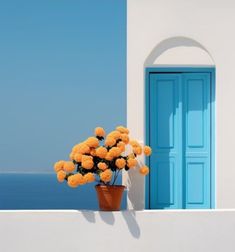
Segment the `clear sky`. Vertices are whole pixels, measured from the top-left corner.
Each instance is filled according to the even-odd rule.
[[[51,172],[53,163],[57,160],[67,158],[72,146],[92,134],[93,128],[99,125],[110,131],[114,126],[126,123],[126,0],[104,0],[48,1],[10,0],[1,2],[0,7],[0,172]]]

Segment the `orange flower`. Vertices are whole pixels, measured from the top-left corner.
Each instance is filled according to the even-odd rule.
[[[70,160],[74,160],[74,159],[76,153],[75,152],[71,152],[69,156]]]
[[[84,177],[83,178],[82,174],[78,173],[77,174],[69,176],[68,179],[68,184],[69,186],[74,188],[78,186],[78,185],[82,185],[86,183],[86,181]]]
[[[141,145],[135,140],[130,140],[129,143],[133,148],[137,147],[141,147]]]
[[[108,150],[104,147],[101,146],[97,148],[96,151],[96,155],[101,158],[105,158],[108,151],[106,151]]]
[[[80,147],[81,143],[80,144],[76,144],[72,149],[72,152],[78,152],[78,151]]]
[[[85,143],[82,143],[78,145],[80,146],[76,149],[78,149],[77,152],[82,154],[86,154],[90,152],[90,150],[89,146]]]
[[[126,163],[125,159],[123,158],[118,158],[117,160],[116,158],[115,164],[119,169],[123,169],[125,167]]]
[[[112,171],[109,169],[106,170],[100,173],[100,179],[104,182],[110,182],[112,178]]]
[[[140,174],[145,175],[147,175],[149,173],[149,169],[146,165],[142,167],[139,169]]]
[[[76,153],[74,156],[74,160],[77,162],[81,162],[82,158],[83,155],[80,153]]]
[[[93,161],[93,157],[89,155],[82,155],[81,162],[83,162],[89,160]]]
[[[84,175],[85,182],[86,181],[88,183],[94,182],[95,180],[95,175],[92,173],[90,172]]]
[[[113,160],[113,158],[110,154],[109,152],[108,152],[105,157],[106,160],[111,161]]]
[[[96,151],[93,147],[90,151],[90,155],[95,156],[96,156]]]
[[[121,134],[121,140],[126,144],[130,143],[129,142],[129,136],[128,135],[124,133],[125,134]]]
[[[93,148],[95,148],[99,146],[99,140],[95,137],[90,137],[84,142],[86,143],[88,147]]]
[[[54,169],[56,173],[60,171],[61,170],[63,170],[65,161],[61,160],[57,162],[54,164]]]
[[[146,156],[150,156],[152,152],[152,151],[151,147],[147,146],[144,146],[143,151]]]
[[[101,127],[96,127],[95,130],[95,132],[94,132],[96,136],[100,137],[104,137],[105,135],[105,130]]]
[[[73,162],[72,161],[68,161],[64,163],[64,170],[67,172],[73,172],[75,170],[75,166]]]
[[[59,182],[63,182],[66,176],[66,172],[62,170],[60,170],[57,174],[57,179]]]
[[[111,132],[107,135],[107,138],[110,137],[114,138],[116,140],[120,138],[121,137],[121,133],[119,131],[115,130]]]
[[[93,160],[88,159],[84,161],[82,161],[82,164],[81,164],[83,168],[88,169],[88,170],[93,168],[94,164]]]
[[[125,150],[125,143],[121,141],[119,143],[118,141],[117,147],[120,148],[121,152],[124,152]]]
[[[106,138],[105,142],[105,146],[110,147],[111,147],[116,144],[116,142],[115,138],[114,138],[110,136]]]
[[[117,126],[116,129],[118,131],[121,133],[129,134],[129,130],[125,127],[123,126]]]
[[[133,158],[129,158],[127,161],[127,166],[130,168],[132,168],[136,166],[137,164],[137,160]]]
[[[109,154],[113,157],[118,157],[121,153],[121,152],[120,148],[116,147],[112,147],[109,151]]]
[[[133,148],[133,152],[137,155],[141,155],[142,153],[142,149],[139,145],[139,147],[135,147]]]
[[[98,165],[97,165],[100,170],[105,170],[109,167],[108,166],[107,164],[103,162],[99,162]]]

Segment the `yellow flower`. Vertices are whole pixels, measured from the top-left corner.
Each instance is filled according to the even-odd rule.
[[[117,130],[110,132],[107,136],[107,138],[110,137],[114,138],[116,140],[120,138],[121,137],[121,133],[118,131]]]
[[[114,137],[109,136],[109,137],[106,138],[105,142],[105,146],[110,147],[111,147],[116,144],[116,141]]]
[[[97,148],[96,151],[96,156],[100,157],[101,158],[105,158],[108,151],[106,151],[108,150],[104,147],[101,146]]]
[[[83,155],[80,153],[76,153],[74,156],[74,160],[77,162],[81,162],[82,158]]]
[[[109,152],[108,152],[105,157],[106,160],[111,161],[113,160],[113,158],[110,154]]]
[[[86,181],[88,183],[94,182],[95,180],[95,175],[92,173],[90,172],[84,175],[85,182]]]
[[[143,151],[146,156],[150,156],[152,152],[152,151],[151,147],[147,146],[144,146]]]
[[[121,141],[119,143],[118,141],[117,147],[120,148],[121,152],[124,152],[125,150],[125,143]]]
[[[139,145],[139,147],[135,147],[133,148],[133,152],[137,155],[141,155],[142,153],[142,149]]]
[[[79,144],[79,146],[77,152],[83,154],[87,154],[91,151],[90,150],[89,146],[85,143],[83,143]]]
[[[135,140],[130,140],[129,143],[133,148],[142,146]]]
[[[86,143],[88,147],[93,148],[95,148],[99,146],[99,140],[95,137],[90,137],[84,142]]]
[[[125,134],[121,134],[121,140],[126,144],[130,143],[129,142],[129,136],[128,135],[124,133]]]
[[[133,158],[129,158],[127,161],[127,166],[130,168],[132,168],[136,166],[137,164],[137,160]]]
[[[60,170],[57,174],[57,179],[59,182],[63,182],[66,176],[66,172],[62,170]]]
[[[116,147],[112,147],[109,151],[109,154],[113,157],[118,157],[121,153],[121,152],[120,148]]]
[[[123,158],[118,158],[117,160],[116,158],[115,164],[119,169],[123,169],[125,167],[126,163],[125,159]]]
[[[104,182],[110,182],[112,178],[112,171],[109,169],[106,170],[100,173],[100,179]]]
[[[94,164],[93,160],[88,159],[84,161],[82,161],[82,164],[81,164],[83,168],[88,169],[88,170],[93,168]]]
[[[73,162],[72,161],[68,161],[64,163],[64,171],[69,172],[73,172],[75,170],[75,166]]]
[[[116,129],[118,131],[121,133],[129,134],[129,130],[125,127],[123,126],[117,126]]]
[[[147,175],[149,173],[149,169],[146,165],[142,167],[139,169],[140,174],[145,175]]]
[[[63,170],[65,161],[61,160],[57,162],[54,164],[54,169],[56,173],[61,170]]]
[[[97,165],[100,170],[105,170],[109,167],[108,166],[107,164],[103,162],[99,162],[98,165]]]
[[[105,135],[105,130],[101,127],[96,127],[95,130],[95,132],[94,132],[96,136],[100,137],[104,137]]]

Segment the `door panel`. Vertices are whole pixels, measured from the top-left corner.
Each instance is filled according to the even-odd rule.
[[[210,94],[211,86],[209,73],[150,73],[149,104],[149,127],[150,143],[153,153],[149,160],[151,169],[150,178],[150,208],[157,208],[161,209],[174,208],[210,208],[210,175],[211,171],[210,164],[210,134],[211,130],[210,107]]]
[[[150,137],[151,135],[150,144],[153,150],[153,154],[150,160],[150,166],[156,171],[150,178],[151,189],[150,196],[150,208],[181,208],[182,206],[182,183],[181,184],[182,171],[179,167],[182,163],[182,157],[180,156],[181,136],[181,114],[178,110],[182,110],[180,99],[181,95],[180,80],[181,76],[177,74],[166,75],[164,74],[152,74],[150,78]]]

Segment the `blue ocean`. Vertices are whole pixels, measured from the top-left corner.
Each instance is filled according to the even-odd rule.
[[[94,189],[95,183],[89,184],[75,188],[76,189],[68,187],[66,183],[58,183],[55,174],[25,174],[9,173],[5,174],[0,174],[0,210],[12,210],[23,209],[27,210],[40,209],[73,209],[80,210],[78,209],[98,210],[98,203],[95,188]],[[126,192],[124,193],[122,204],[122,209],[126,209]],[[118,183],[122,182],[120,175]]]

